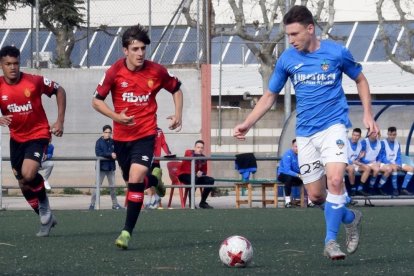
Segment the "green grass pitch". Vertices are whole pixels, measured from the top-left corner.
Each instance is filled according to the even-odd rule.
[[[38,229],[38,217],[31,211],[0,211],[0,275],[7,275],[414,275],[414,220],[412,207],[376,207],[374,208],[360,208],[364,215],[360,248],[354,255],[350,255],[343,261],[332,262],[322,256],[324,233],[323,213],[318,209],[261,209],[167,210],[143,211],[133,234],[129,250],[119,250],[114,245],[114,241],[121,229],[125,218],[125,212],[108,210],[91,212],[85,211],[55,211],[59,223],[48,238],[38,238],[34,235]],[[248,268],[228,268],[221,264],[218,254],[219,246],[223,239],[234,234],[245,236],[251,241],[254,249],[253,263]],[[339,237],[340,244],[344,245],[344,231],[342,227]]]

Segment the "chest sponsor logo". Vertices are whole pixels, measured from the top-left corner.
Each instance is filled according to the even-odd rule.
[[[122,100],[127,102],[136,103],[140,102],[138,103],[148,102],[150,97],[151,93],[145,95],[141,95],[135,96],[133,92],[126,92],[122,94]]]
[[[20,105],[14,104],[9,104],[7,107],[8,111],[13,113],[17,113],[31,111],[33,109],[30,101],[28,101],[27,104]]]

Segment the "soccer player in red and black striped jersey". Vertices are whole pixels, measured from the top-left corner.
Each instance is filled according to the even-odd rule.
[[[92,106],[99,112],[113,120],[115,152],[121,169],[124,180],[128,183],[127,210],[125,225],[115,244],[122,249],[127,249],[131,234],[136,224],[143,202],[145,185],[144,180],[153,159],[155,138],[157,133],[157,119],[156,114],[157,108],[156,95],[162,88],[171,93],[175,107],[175,114],[166,118],[170,120],[169,129],[181,130],[182,117],[183,95],[180,88],[181,82],[175,77],[168,73],[167,69],[161,65],[145,59],[146,45],[151,43],[146,29],[138,24],[127,29],[122,36],[122,44],[125,57],[114,63],[106,72],[103,78],[96,88],[92,102]],[[104,100],[111,93],[114,110],[109,107]]]
[[[3,75],[0,79],[0,106],[1,110],[0,125],[9,127],[10,133],[10,156],[13,173],[17,179],[22,192],[28,203],[40,217],[41,226],[37,236],[41,237],[48,236],[52,227],[56,225],[56,220],[51,211],[44,185],[44,179],[38,172],[43,156],[46,152],[52,133],[58,137],[62,137],[66,105],[66,92],[59,84],[42,76],[27,74],[20,71],[20,52],[15,46],[5,46],[0,51],[0,59]],[[49,97],[55,95],[57,104],[58,112],[57,120],[50,126],[41,102],[43,93]]]

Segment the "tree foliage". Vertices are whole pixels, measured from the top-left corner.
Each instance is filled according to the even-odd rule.
[[[392,0],[393,6],[399,17],[399,23],[401,27],[400,35],[398,36],[396,44],[392,43],[391,37],[391,33],[386,31],[385,26],[387,22],[383,15],[384,4],[384,0],[379,0],[377,3],[376,10],[378,17],[379,26],[380,34],[380,39],[383,43],[386,54],[389,59],[403,70],[410,73],[414,74],[414,66],[412,62],[414,59],[414,29],[410,27],[409,21],[407,19],[407,15],[413,10],[414,6],[413,2],[411,1]],[[405,57],[405,62],[402,57],[397,55],[395,51],[397,45],[403,50]]]
[[[57,1],[51,0],[39,0],[39,14],[40,22],[49,30],[54,34],[56,41],[56,58],[54,62],[58,67],[63,68],[71,67],[71,63],[70,56],[75,44],[74,29],[79,26],[84,23],[84,19],[82,13],[84,2],[83,0],[61,0]],[[35,7],[35,0],[0,0],[0,17],[4,20],[6,19],[7,13],[10,10],[28,6]]]
[[[244,40],[246,46],[256,58],[260,64],[259,71],[263,80],[263,90],[267,89],[267,85],[275,63],[278,57],[285,47],[284,40],[285,37],[281,20],[286,11],[286,0],[251,0],[247,1],[239,0],[228,0],[228,4],[232,11],[233,25],[231,28],[225,28],[216,24],[215,11],[215,5],[220,4],[215,0],[211,6],[211,15],[210,20],[211,37],[224,36],[237,36]],[[327,36],[329,30],[332,26],[335,12],[334,5],[334,0],[321,0],[315,1],[301,0],[303,1],[290,0],[289,6],[297,4],[311,6],[316,22],[320,22],[323,17],[325,22],[322,28],[322,36]],[[183,13],[189,26],[195,27],[197,23],[195,13],[191,13],[193,0],[187,0],[183,9]],[[249,9],[245,10],[245,4],[250,6],[248,7],[259,8],[260,12],[260,17],[253,19],[250,23],[246,19],[246,13],[251,11]],[[253,26],[256,32],[253,34],[247,29]],[[278,26],[278,32],[274,33],[275,26]]]

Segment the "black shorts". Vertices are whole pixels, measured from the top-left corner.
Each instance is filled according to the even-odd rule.
[[[123,180],[128,181],[131,164],[139,164],[150,168],[152,163],[154,150],[155,140],[155,135],[151,135],[137,140],[126,142],[114,141],[114,150],[117,156],[118,163],[122,171]]]
[[[30,159],[36,161],[40,164],[42,160],[43,156],[46,152],[49,143],[49,139],[40,139],[32,140],[25,142],[21,143],[14,140],[10,138],[10,159],[13,172],[15,176],[18,180],[22,179],[21,171],[24,159]]]

